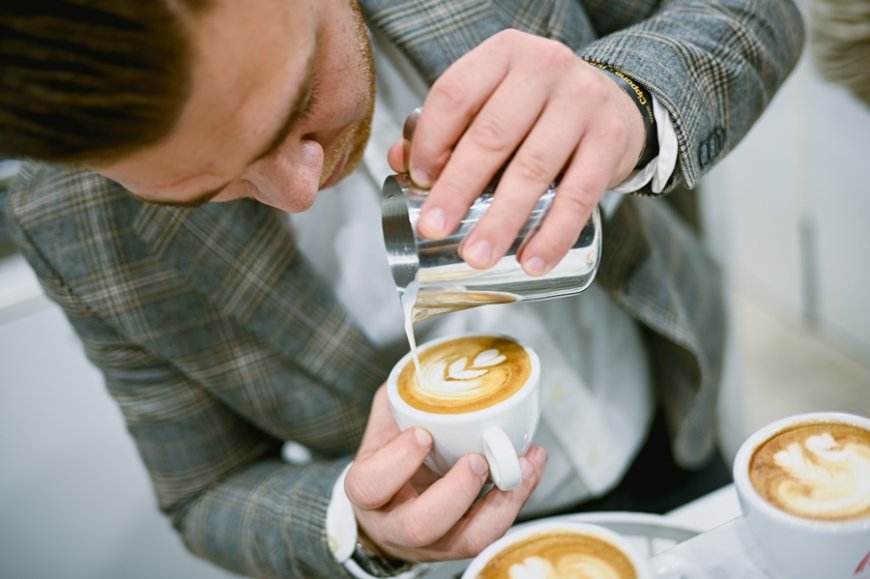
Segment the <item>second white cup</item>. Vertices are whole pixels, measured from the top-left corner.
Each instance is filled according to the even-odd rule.
[[[856,415],[820,412],[797,415],[776,421],[756,431],[742,444],[735,458],[733,472],[736,487],[746,525],[776,579],[870,579],[870,419]]]

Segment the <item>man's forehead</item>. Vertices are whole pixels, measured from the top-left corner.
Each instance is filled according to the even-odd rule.
[[[199,23],[193,30],[192,81],[190,95],[175,126],[163,141],[118,161],[92,168],[117,181],[135,193],[159,195],[180,190],[204,191],[217,186],[242,170],[243,164],[261,154],[291,106],[311,76],[317,43],[316,19],[295,16],[286,11],[288,6],[308,5],[308,1],[262,0],[253,3],[219,0],[213,8],[196,18]]]
[[[318,28],[316,15],[310,10],[291,11],[289,7],[298,4],[307,5],[308,1],[288,0],[259,0],[253,3],[234,0],[218,0],[216,8],[197,18],[192,30],[193,75],[208,76],[218,85],[222,81],[230,88],[240,75],[257,76],[262,70],[267,74],[274,68],[277,58],[284,62],[284,67],[294,61],[300,76],[316,41]]]

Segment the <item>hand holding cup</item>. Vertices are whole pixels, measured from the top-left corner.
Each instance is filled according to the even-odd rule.
[[[523,480],[517,488],[507,492],[494,490],[479,497],[488,479],[487,462],[478,454],[466,454],[442,477],[437,476],[422,463],[432,447],[432,438],[424,429],[409,428],[401,432],[392,415],[384,386],[375,396],[366,431],[354,464],[347,473],[345,491],[352,505],[360,534],[371,549],[394,558],[419,562],[452,560],[473,557],[485,546],[502,536],[515,520],[517,514],[541,479],[546,461],[546,450],[534,444],[520,461]]]

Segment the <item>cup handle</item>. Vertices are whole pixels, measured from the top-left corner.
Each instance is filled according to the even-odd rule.
[[[483,432],[482,436],[485,456],[489,465],[490,475],[495,485],[501,490],[511,490],[519,485],[522,479],[518,456],[510,440],[500,427],[492,427]]]

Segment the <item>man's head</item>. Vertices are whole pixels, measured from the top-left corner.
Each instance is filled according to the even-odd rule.
[[[0,26],[0,82],[3,95],[0,117],[0,154],[82,164],[114,179],[145,200],[184,204],[249,197],[289,211],[302,211],[312,203],[318,189],[345,175],[359,162],[369,132],[374,94],[374,75],[370,47],[358,6],[354,0],[156,0],[135,3],[112,0],[36,0],[12,4],[4,0]]]

